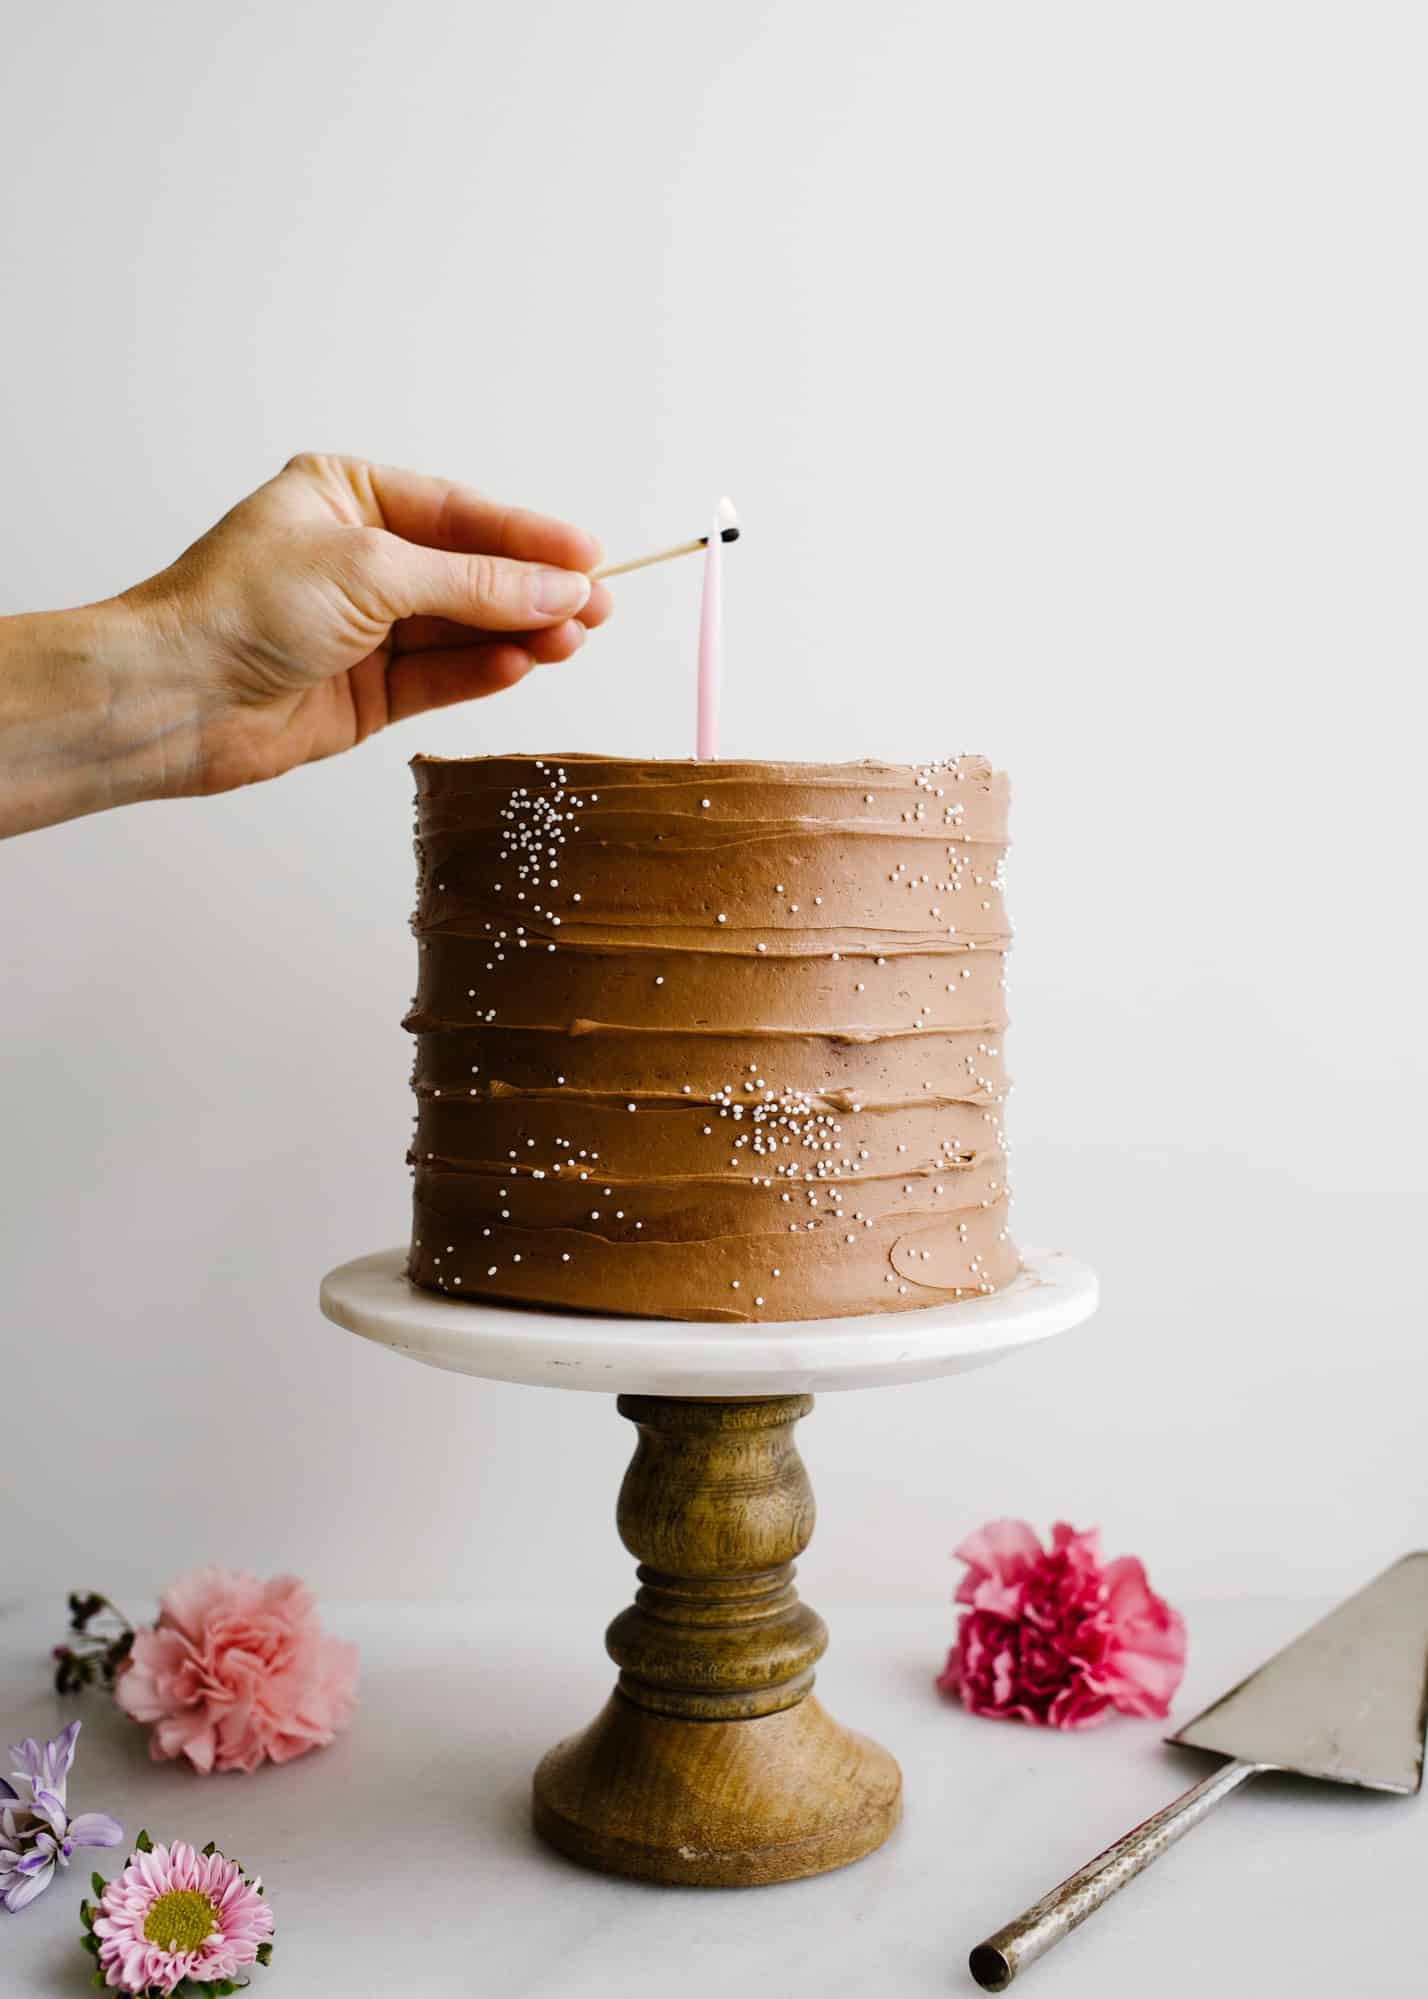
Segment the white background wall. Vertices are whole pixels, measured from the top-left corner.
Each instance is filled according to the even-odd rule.
[[[803,1573],[810,1598],[943,1598],[958,1535],[1000,1510],[1100,1524],[1170,1592],[1346,1588],[1427,1534],[1423,806],[1428,304],[1423,249],[1425,15],[1417,5],[755,3],[135,0],[121,8],[57,0],[14,12],[0,69],[0,610],[80,602],[151,572],[297,448],[337,448],[442,471],[590,523],[619,554],[698,530],[714,494],[736,495],[748,532],[727,563],[727,751],[799,757],[991,753],[1015,778],[1013,1119],[1021,1239],[1068,1246],[1102,1271],[1105,1310],[1084,1334],[964,1381],[825,1398],[802,1434],[823,1516]],[[408,756],[514,748],[687,753],[698,575],[690,564],[630,580],[615,621],[574,663],[254,792],[85,820],[0,848],[0,1304],[4,1323],[1,1597],[93,1584],[140,1598],[195,1559],[300,1570],[324,1593],[578,1597],[613,1611],[629,1583],[610,1517],[631,1435],[604,1398],[469,1383],[416,1369],[337,1333],[315,1311],[321,1272],[405,1233],[411,870]]]

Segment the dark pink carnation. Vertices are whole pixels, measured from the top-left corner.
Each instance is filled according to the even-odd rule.
[[[157,1760],[185,1756],[198,1771],[255,1770],[265,1759],[281,1764],[327,1743],[349,1722],[356,1708],[356,1648],[323,1634],[311,1595],[294,1576],[264,1580],[211,1567],[178,1580],[162,1596],[157,1626],[136,1632],[130,1658],[116,1681],[116,1703],[136,1720],[151,1727],[150,1752]]]
[[[1053,1525],[1049,1552],[1025,1521],[997,1520],[966,1539],[954,1552],[968,1567],[954,1601],[969,1606],[959,1619],[957,1638],[937,1685],[976,1714],[1068,1729],[1097,1725],[1112,1710],[1148,1717],[1164,1718],[1185,1670],[1186,1636],[1182,1616],[1150,1589],[1143,1566],[1133,1556],[1102,1564],[1096,1530],[1078,1534],[1065,1522]]]

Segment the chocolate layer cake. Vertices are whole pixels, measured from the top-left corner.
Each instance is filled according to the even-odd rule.
[[[927,765],[738,763],[517,756],[416,760],[419,989],[406,1025],[416,1034],[412,1281],[451,1296],[690,1320],[773,1321],[904,1310],[989,1293],[1014,1276],[1003,1130],[1006,780],[977,757]]]

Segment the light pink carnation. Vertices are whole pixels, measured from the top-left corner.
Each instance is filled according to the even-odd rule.
[[[178,1581],[162,1596],[157,1626],[136,1632],[131,1657],[116,1682],[115,1700],[134,1720],[151,1725],[150,1754],[157,1760],[186,1756],[198,1771],[253,1770],[266,1759],[280,1764],[330,1742],[356,1711],[357,1649],[322,1634],[310,1594],[295,1577],[276,1577],[264,1583],[251,1576],[208,1567]]]
[[[1096,1531],[1078,1533],[1064,1523],[1054,1525],[1050,1552],[1025,1521],[998,1520],[971,1535],[954,1552],[968,1567],[954,1600],[969,1607],[959,1620],[957,1639],[937,1684],[974,1713],[1066,1729],[1094,1726],[1112,1710],[1163,1719],[1183,1675],[1186,1652],[1185,1626],[1180,1615],[1150,1589],[1142,1563],[1130,1556],[1102,1565]]]
[[[107,1987],[132,1995],[172,1994],[186,1977],[198,1983],[232,1979],[239,1970],[256,1962],[273,1936],[273,1916],[256,1883],[248,1880],[237,1865],[218,1852],[198,1853],[189,1845],[177,1843],[170,1848],[160,1844],[135,1852],[121,1875],[105,1886],[92,1915],[92,1937],[98,1941],[98,1967]]]

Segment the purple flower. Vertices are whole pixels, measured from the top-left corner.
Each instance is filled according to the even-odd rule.
[[[44,1746],[30,1739],[9,1749],[15,1764],[9,1782],[0,1777],[0,1904],[15,1914],[47,1888],[57,1868],[66,1868],[76,1847],[110,1847],[122,1843],[122,1827],[105,1813],[87,1813],[71,1818],[67,1810],[66,1787],[81,1723],[77,1720]]]

